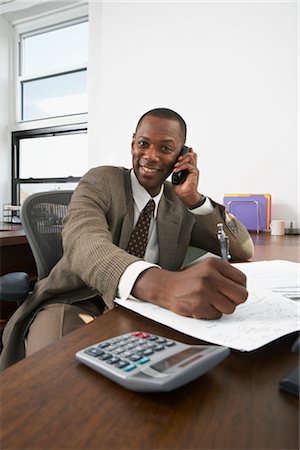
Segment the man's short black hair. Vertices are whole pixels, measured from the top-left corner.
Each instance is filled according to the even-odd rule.
[[[151,116],[158,117],[171,120],[174,120],[178,122],[180,126],[182,133],[184,141],[185,143],[187,130],[186,124],[182,117],[177,113],[171,109],[165,108],[159,107],[161,108],[156,108],[149,111],[142,115],[142,116],[139,120],[136,127],[136,132],[139,127],[143,119],[147,116]]]

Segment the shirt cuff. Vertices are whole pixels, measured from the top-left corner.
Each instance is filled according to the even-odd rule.
[[[144,261],[136,261],[127,267],[127,268],[122,275],[119,282],[118,288],[118,292],[117,297],[123,300],[127,299],[129,297],[136,280],[141,273],[151,267],[156,267],[160,268],[160,266]]]
[[[207,196],[206,199],[204,203],[200,207],[190,210],[193,214],[200,215],[205,215],[209,214],[213,212],[214,208],[209,198]]]

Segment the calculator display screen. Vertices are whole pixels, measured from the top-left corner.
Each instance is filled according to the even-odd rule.
[[[193,356],[194,356],[190,362],[188,361],[182,365],[186,366],[188,365],[196,359],[198,359],[205,350],[205,349],[191,347],[182,351],[172,355],[160,361],[155,364],[150,366],[152,368],[159,372],[163,372],[172,367],[175,365],[182,363],[189,358]]]

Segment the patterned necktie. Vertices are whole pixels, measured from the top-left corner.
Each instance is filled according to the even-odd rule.
[[[148,235],[151,218],[153,215],[155,204],[154,200],[150,199],[142,211],[136,224],[132,232],[127,248],[127,252],[131,254],[140,258],[144,257],[145,252],[148,241]]]

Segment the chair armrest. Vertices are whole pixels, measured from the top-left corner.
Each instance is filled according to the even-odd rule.
[[[14,301],[20,303],[26,298],[29,292],[29,277],[27,273],[21,272],[15,272],[0,276],[0,301]]]

